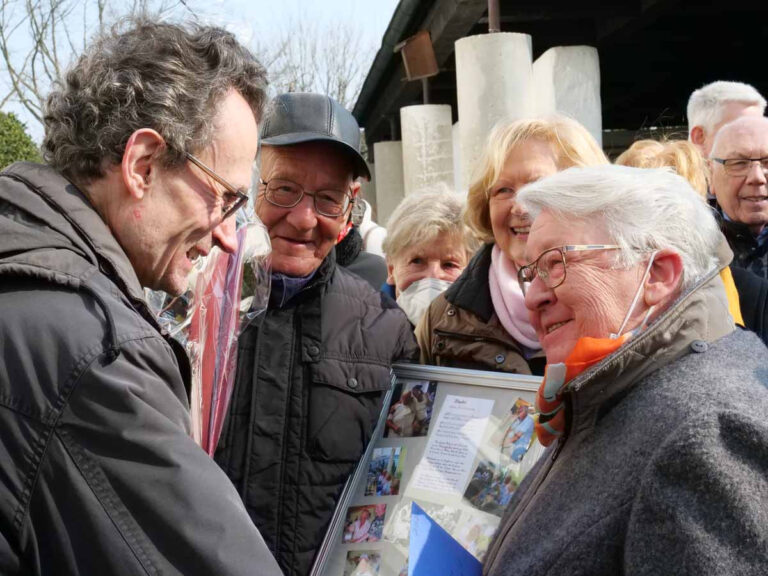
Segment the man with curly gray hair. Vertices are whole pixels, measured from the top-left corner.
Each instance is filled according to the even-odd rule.
[[[178,294],[185,289],[192,261],[216,245],[229,252],[236,247],[233,215],[248,197],[266,86],[264,67],[228,32],[212,27],[192,27],[132,21],[96,39],[49,95],[45,113],[44,155],[48,166],[17,162],[0,175],[0,453],[0,574],[281,574],[229,480],[190,437],[188,390],[190,369],[183,349],[161,332],[143,297],[142,286]]]

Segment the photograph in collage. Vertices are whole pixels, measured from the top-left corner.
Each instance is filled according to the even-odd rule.
[[[394,389],[393,398],[387,417],[384,438],[402,438],[426,436],[429,429],[437,386],[436,382],[415,381],[397,384]]]
[[[387,496],[399,494],[406,451],[404,447],[375,448],[369,466],[364,496]]]
[[[386,511],[386,504],[376,504],[374,505],[369,505],[350,507],[348,511],[343,534],[343,543],[377,542],[381,539],[384,526]]]
[[[381,561],[381,554],[379,551],[367,550],[355,550],[348,552],[345,565],[343,576],[379,576]]]

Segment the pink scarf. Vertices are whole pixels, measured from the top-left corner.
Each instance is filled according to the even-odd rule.
[[[496,313],[502,325],[514,339],[530,350],[540,350],[541,346],[537,339],[535,331],[529,320],[529,314],[524,302],[524,297],[518,282],[516,268],[510,259],[503,254],[498,245],[494,245],[492,251],[492,261],[489,270],[489,282],[492,301]]]

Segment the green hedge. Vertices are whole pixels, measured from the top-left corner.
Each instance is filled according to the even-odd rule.
[[[3,169],[14,162],[24,160],[28,161],[41,162],[41,157],[39,149],[26,131],[26,126],[11,113],[0,112],[0,169]]]

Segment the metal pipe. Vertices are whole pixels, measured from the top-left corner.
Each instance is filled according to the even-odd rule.
[[[500,26],[500,19],[499,0],[488,0],[488,13],[489,33],[496,33],[501,31]]]
[[[421,78],[422,84],[423,104],[429,104],[430,98],[428,77]]]

